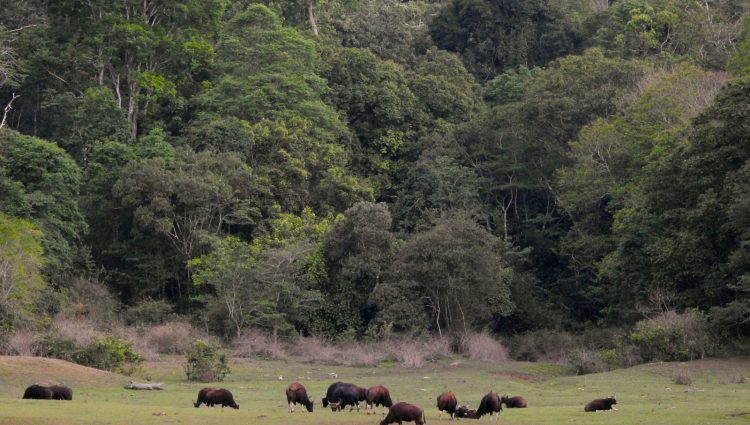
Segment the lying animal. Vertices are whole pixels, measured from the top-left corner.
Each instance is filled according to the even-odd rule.
[[[506,395],[501,396],[501,403],[505,404],[507,408],[526,408],[527,404],[526,400],[522,396],[509,397]]]
[[[617,410],[613,405],[617,404],[614,394],[604,399],[597,399],[593,400],[584,406],[584,412],[590,412],[604,410]]]
[[[403,422],[409,422],[414,421],[416,425],[424,425],[426,422],[423,410],[415,405],[403,402],[399,402],[391,406],[387,415],[380,423],[380,425],[386,425],[394,423],[400,424]]]
[[[32,384],[26,389],[22,398],[27,399],[72,400],[72,390],[68,387],[60,385],[54,385],[49,387],[37,384]]]

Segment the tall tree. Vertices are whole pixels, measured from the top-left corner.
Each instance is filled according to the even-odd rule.
[[[42,244],[43,234],[28,220],[13,218],[0,213],[0,324],[3,330],[12,329],[23,326],[32,326],[41,322],[41,313],[37,304],[44,295],[46,284],[41,272],[45,261]]]
[[[81,174],[80,170],[71,157],[55,144],[36,138],[22,135],[3,128],[0,132],[0,199],[4,199],[0,206],[0,211],[12,216],[26,219],[35,223],[44,234],[43,244],[47,260],[45,274],[55,284],[64,284],[73,273],[84,271],[88,266],[88,255],[81,241],[88,228],[78,204]]]
[[[441,10],[430,24],[430,32],[432,39],[439,48],[460,53],[464,59],[468,69],[482,81],[488,81],[508,68],[524,65],[529,66],[544,65],[557,57],[576,52],[581,46],[580,25],[568,9],[575,6],[575,2],[563,2],[508,0],[493,1],[485,0],[454,0]]]
[[[374,290],[372,297],[379,309],[377,323],[393,326],[396,331],[417,331],[429,329],[440,333],[455,331],[466,332],[474,328],[480,327],[495,315],[503,316],[511,313],[515,307],[510,297],[510,286],[515,274],[508,257],[511,250],[502,240],[493,236],[467,218],[455,217],[439,222],[431,229],[412,235],[398,252],[385,282]]]
[[[318,326],[325,326],[320,330],[336,336],[343,332],[360,333],[372,318],[372,310],[368,303],[370,295],[383,281],[385,272],[391,260],[396,241],[390,230],[391,226],[390,212],[385,204],[379,203],[360,202],[345,211],[343,219],[335,223],[325,238],[323,253],[326,265],[328,281],[321,290],[326,296]]]

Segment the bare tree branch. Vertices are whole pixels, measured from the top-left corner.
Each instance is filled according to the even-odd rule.
[[[0,123],[0,129],[3,128],[6,122],[8,113],[12,110],[12,105],[13,101],[19,97],[20,97],[20,95],[16,95],[14,92],[11,99],[5,107],[3,117],[1,122]]]

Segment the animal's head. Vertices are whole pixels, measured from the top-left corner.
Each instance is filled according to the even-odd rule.
[[[234,403],[230,406],[234,409],[239,409],[239,404],[235,403]]]
[[[382,403],[382,405],[388,408],[392,407],[393,404],[391,399],[389,395],[385,395],[383,398]]]
[[[328,402],[327,397],[323,397],[322,400],[322,404],[324,408],[328,407]]]
[[[510,399],[509,398],[507,394],[503,394],[500,399],[502,403],[508,403],[506,402]]]
[[[308,411],[309,412],[313,412],[313,406],[314,402],[312,401],[308,401],[308,402],[305,406]]]
[[[195,408],[198,408],[200,404],[199,401],[197,401],[193,403]]]

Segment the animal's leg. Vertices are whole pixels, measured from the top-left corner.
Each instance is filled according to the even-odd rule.
[[[292,413],[294,412],[294,404],[293,402],[289,402],[289,412]]]
[[[613,406],[612,405],[611,410],[615,411],[619,410]]]

